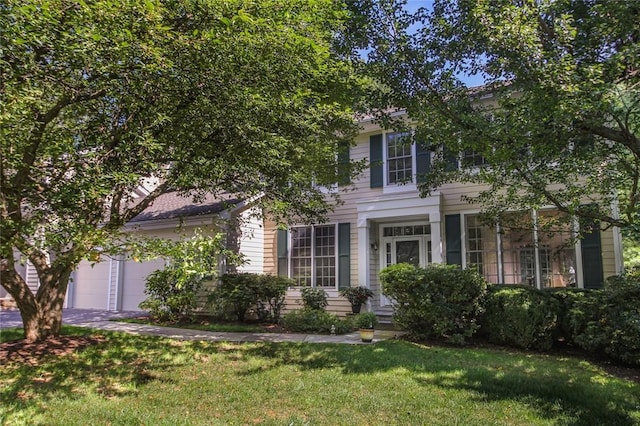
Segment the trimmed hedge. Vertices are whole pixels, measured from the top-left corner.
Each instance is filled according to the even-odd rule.
[[[451,342],[462,343],[474,334],[478,328],[477,320],[482,311],[482,301],[487,289],[487,282],[474,270],[468,269],[464,270],[452,265],[431,265],[426,268],[421,268],[406,264],[398,264],[387,267],[380,273],[385,295],[394,299],[394,322],[407,330],[416,338],[449,338]]]
[[[485,305],[485,312],[481,321],[483,332],[488,338],[493,343],[526,349],[547,350],[551,348],[554,342],[559,321],[560,303],[552,294],[526,286],[515,286],[493,285],[489,289]]]
[[[565,318],[562,322],[563,335],[567,341],[576,345],[587,351],[598,353],[619,361],[636,366],[640,365],[640,280],[637,274],[630,274],[626,276],[610,277],[607,281],[607,285],[604,290],[572,291],[560,291],[554,294],[563,304],[563,310]]]
[[[333,326],[336,334],[345,334],[353,331],[353,323],[349,318],[342,320],[337,315],[326,312],[322,310],[308,307],[290,312],[284,315],[281,321],[282,324],[287,330],[295,332],[329,334]]]

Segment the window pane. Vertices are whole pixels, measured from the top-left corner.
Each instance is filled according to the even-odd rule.
[[[413,182],[412,157],[412,149],[408,133],[393,133],[387,135],[387,183],[392,184]]]
[[[498,269],[496,235],[496,230],[482,223],[476,215],[465,215],[466,231],[466,260],[467,268],[474,268],[491,283],[498,283]]]
[[[312,227],[298,227],[291,230],[292,243],[291,256],[292,274],[291,276],[298,286],[311,286],[312,258],[311,259],[312,249],[311,245],[312,235]]]
[[[314,243],[315,249],[315,286],[322,287],[335,287],[336,281],[336,265],[335,252],[336,248],[335,239],[335,231],[336,229],[334,225],[327,225],[325,226],[319,226],[315,227],[315,239]]]
[[[538,212],[538,238],[541,249],[539,255],[542,272],[542,287],[576,287],[575,249],[572,230],[573,224],[569,216],[555,210],[544,210]]]
[[[501,223],[503,258],[504,284],[522,284],[535,285],[535,265],[533,255],[534,244],[533,235],[533,223],[530,211],[506,214]]]

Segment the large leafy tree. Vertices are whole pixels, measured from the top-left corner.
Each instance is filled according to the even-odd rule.
[[[422,192],[427,193],[448,182],[475,182],[485,184],[486,190],[468,201],[482,203],[488,216],[497,218],[505,211],[552,205],[570,217],[624,228],[630,233],[640,234],[640,3],[636,1],[562,0],[437,0],[429,7],[411,11],[404,1],[386,0],[375,2],[364,0],[351,3],[355,12],[352,29],[346,39],[353,46],[367,49],[367,69],[380,83],[374,102],[383,112],[395,107],[405,109],[415,127],[416,140],[435,149],[440,160],[434,164]],[[489,165],[480,168],[468,167],[455,168],[447,153],[480,153]],[[487,84],[471,90],[465,83],[472,76],[478,77]]]
[[[106,249],[122,238],[121,227],[165,192],[177,191],[197,197],[205,193],[233,192],[240,197],[263,196],[259,199],[277,216],[313,217],[326,213],[330,205],[312,183],[334,182],[339,148],[354,136],[352,96],[358,84],[350,64],[332,52],[331,45],[346,16],[339,3],[331,0],[256,1],[107,1],[35,0],[30,2],[7,0],[0,5],[0,156],[0,226],[1,284],[15,300],[22,315],[26,339],[36,340],[59,333],[63,303],[70,274],[97,246]],[[41,285],[33,295],[14,266],[25,259],[35,265]],[[158,183],[148,195],[133,200],[132,194],[139,185],[150,180]]]

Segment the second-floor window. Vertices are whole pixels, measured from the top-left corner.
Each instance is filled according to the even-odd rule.
[[[386,151],[387,163],[387,184],[394,184],[409,183],[413,181],[413,150],[412,145],[409,141],[410,136],[406,133],[392,133],[387,135],[387,147]]]
[[[369,157],[371,163],[370,176],[370,188],[383,188],[384,193],[415,191],[419,182],[425,177],[430,169],[431,159],[431,151],[422,144],[412,142],[411,133],[407,132],[392,132],[388,133],[371,135]]]
[[[465,150],[461,156],[461,167],[481,167],[487,164],[485,157],[480,153],[476,151],[472,150]]]

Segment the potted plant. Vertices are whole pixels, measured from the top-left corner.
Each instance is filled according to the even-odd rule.
[[[374,335],[374,329],[378,322],[377,316],[372,312],[366,312],[356,315],[354,325],[359,329],[361,340],[364,342],[372,342]]]
[[[344,297],[351,303],[352,311],[355,314],[359,313],[361,309],[361,305],[365,303],[374,296],[374,293],[368,288],[362,286],[358,287],[350,287],[344,288],[339,291],[340,295]]]

